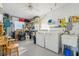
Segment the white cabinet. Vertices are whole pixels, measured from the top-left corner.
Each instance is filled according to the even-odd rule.
[[[54,33],[47,33],[45,37],[45,46],[46,48],[55,52],[58,53],[59,47],[59,37],[57,33],[53,32]]]
[[[57,53],[59,52],[60,43],[59,34],[60,33],[62,29],[60,28],[55,28],[51,31],[47,31],[39,32],[36,33],[36,43],[41,46],[46,48]]]
[[[62,44],[68,45],[74,47],[78,47],[78,36],[76,35],[62,35]]]
[[[36,43],[42,47],[44,47],[44,33],[38,33],[37,31],[36,36]]]
[[[63,54],[64,46],[64,45],[71,46],[75,56],[76,56],[76,52],[78,52],[79,48],[79,43],[78,36],[76,35],[64,35],[66,34],[62,35],[62,52]]]

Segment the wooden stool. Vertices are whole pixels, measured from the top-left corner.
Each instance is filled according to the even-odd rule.
[[[14,50],[17,52],[17,56],[19,56],[19,49],[18,51],[19,44],[15,42],[17,41],[15,39],[6,40],[8,41],[6,48],[7,52],[8,53],[6,54],[11,56],[12,50],[16,49]]]
[[[19,56],[18,44],[12,44],[8,46],[7,47],[7,55],[10,55],[11,57],[11,53],[14,48],[17,53],[17,56]]]
[[[5,55],[10,55],[11,57],[11,53],[14,48],[17,53],[17,56],[19,56],[19,50],[18,49],[19,45],[20,44],[16,43],[15,39],[12,39],[10,40],[4,36],[1,36],[0,39],[0,45],[3,46],[4,44],[4,55],[7,54]]]

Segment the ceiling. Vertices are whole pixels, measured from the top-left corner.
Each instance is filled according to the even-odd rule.
[[[16,17],[23,17],[23,18],[33,18],[34,16],[41,16],[44,15],[51,11],[51,8],[52,8],[52,10],[55,10],[55,9],[59,8],[65,5],[65,3],[3,3],[3,7],[4,8],[3,10],[2,13],[7,13],[10,14],[11,16],[16,16]],[[28,8],[32,6],[33,8]],[[31,6],[28,5],[31,5]],[[29,7],[28,7],[29,6]]]

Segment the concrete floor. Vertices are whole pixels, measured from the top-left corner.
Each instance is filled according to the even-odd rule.
[[[20,56],[60,56],[60,54],[56,54],[56,53],[49,50],[41,47],[32,43],[34,42],[31,40],[25,40],[23,41],[19,41],[19,50],[20,54],[19,52]]]
[[[40,47],[39,45],[33,44],[33,41],[31,40],[25,40],[21,41],[18,41],[19,45],[19,55],[22,56],[61,56],[61,54],[56,54],[56,53],[49,50],[45,48]],[[16,53],[15,52],[10,55],[15,56],[16,56]],[[0,56],[2,56],[2,53],[0,53]]]

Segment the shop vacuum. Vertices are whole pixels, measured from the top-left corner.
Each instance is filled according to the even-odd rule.
[[[71,46],[64,45],[64,51],[63,52],[64,56],[74,56],[74,52],[75,52],[75,56],[79,56],[79,54],[78,50],[73,49],[75,50],[73,50]]]

